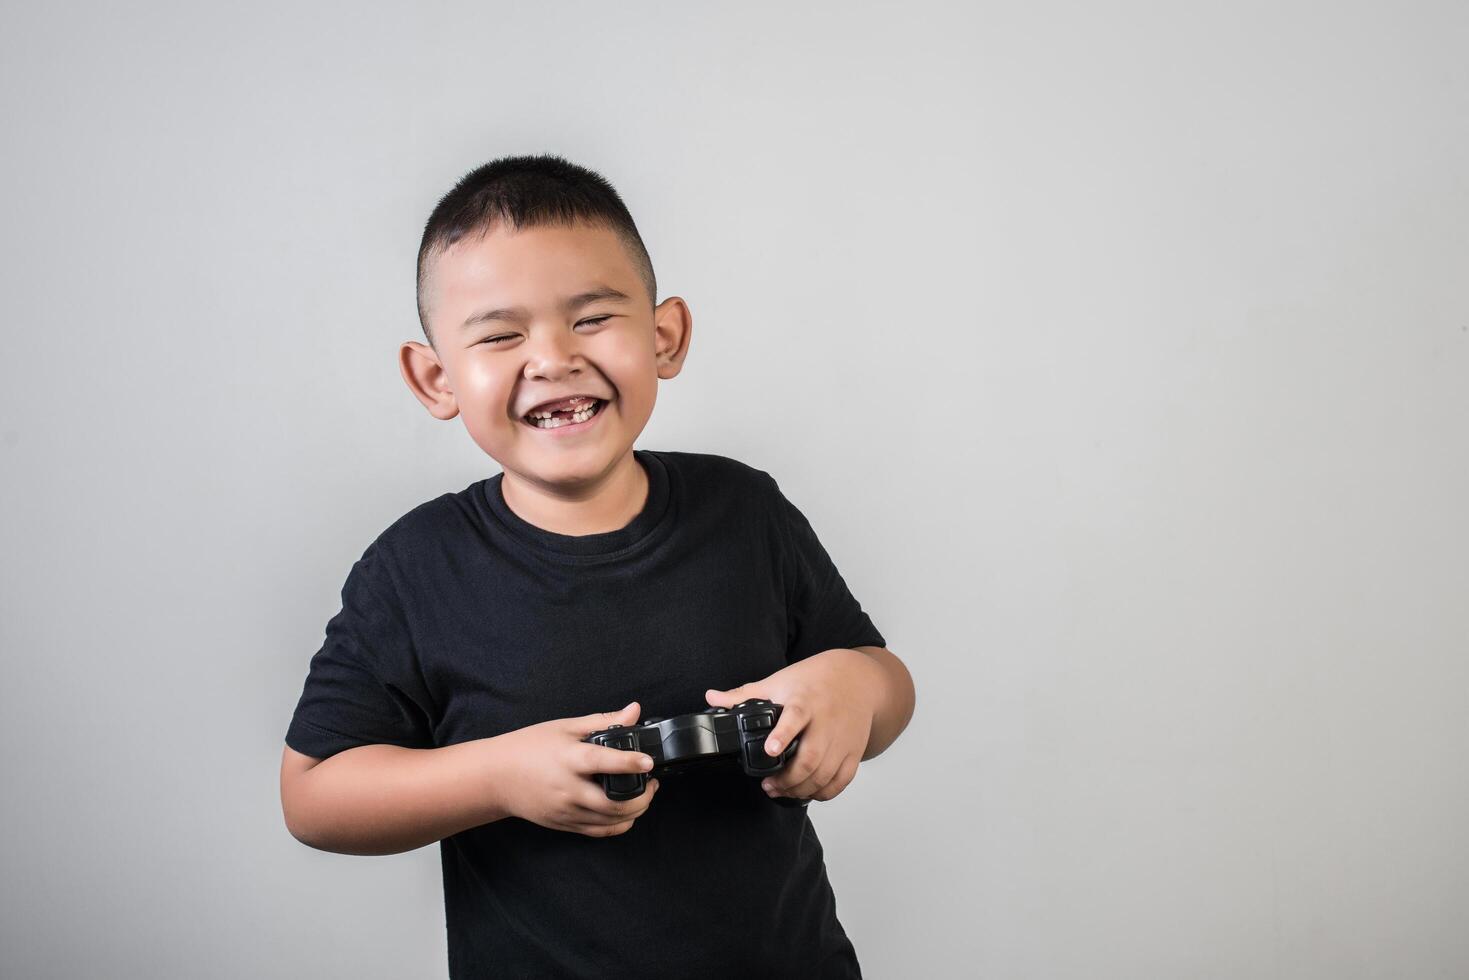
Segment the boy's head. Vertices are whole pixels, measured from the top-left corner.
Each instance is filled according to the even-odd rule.
[[[469,173],[440,201],[427,222],[418,254],[418,311],[428,345],[409,340],[400,349],[400,368],[411,390],[437,419],[461,416],[473,440],[504,467],[507,477],[551,493],[577,493],[596,486],[630,456],[633,444],[651,415],[659,380],[677,376],[687,352],[692,319],[682,298],[670,297],[656,305],[656,279],[640,235],[619,195],[602,176],[551,155],[500,158]],[[596,401],[574,402],[548,419],[535,418],[575,395]]]

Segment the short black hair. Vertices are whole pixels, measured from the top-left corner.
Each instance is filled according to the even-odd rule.
[[[513,229],[559,224],[568,225],[583,222],[605,226],[619,235],[638,267],[651,303],[656,303],[656,279],[650,258],[628,209],[612,184],[599,174],[552,154],[500,157],[467,173],[437,204],[426,223],[417,258],[417,307],[422,330],[432,345],[423,296],[427,260],[471,233],[486,233],[502,221]]]

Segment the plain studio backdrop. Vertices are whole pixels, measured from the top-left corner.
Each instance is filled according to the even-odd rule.
[[[399,379],[396,345],[414,338],[413,257],[427,212],[465,170],[504,153],[556,152],[605,173],[640,222],[664,295],[685,296],[695,316],[689,364],[662,392],[639,447],[724,453],[770,471],[814,524],[852,589],[916,677],[917,713],[908,731],[834,802],[813,805],[842,919],[870,977],[1123,978],[1442,978],[1469,976],[1469,70],[1469,14],[1463,4],[497,4],[7,5],[0,46],[4,132],[0,482],[0,750],[3,754],[0,973],[9,978],[431,978],[447,972],[438,846],[377,859],[315,852],[286,833],[276,782],[284,731],[348,570],[374,536],[411,507],[499,471],[461,426],[433,421]]]

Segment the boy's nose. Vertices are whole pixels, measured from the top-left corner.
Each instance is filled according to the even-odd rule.
[[[528,346],[528,356],[523,375],[528,379],[556,380],[573,375],[582,369],[577,347],[577,340],[574,334],[549,331],[550,336],[544,335],[535,339]]]

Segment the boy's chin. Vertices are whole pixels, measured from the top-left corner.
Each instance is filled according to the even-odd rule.
[[[523,481],[574,490],[593,484],[607,476],[625,456],[631,456],[631,447],[620,453],[610,444],[591,443],[586,445],[573,447],[520,447],[517,452],[503,459],[494,456],[503,469],[513,473]]]

